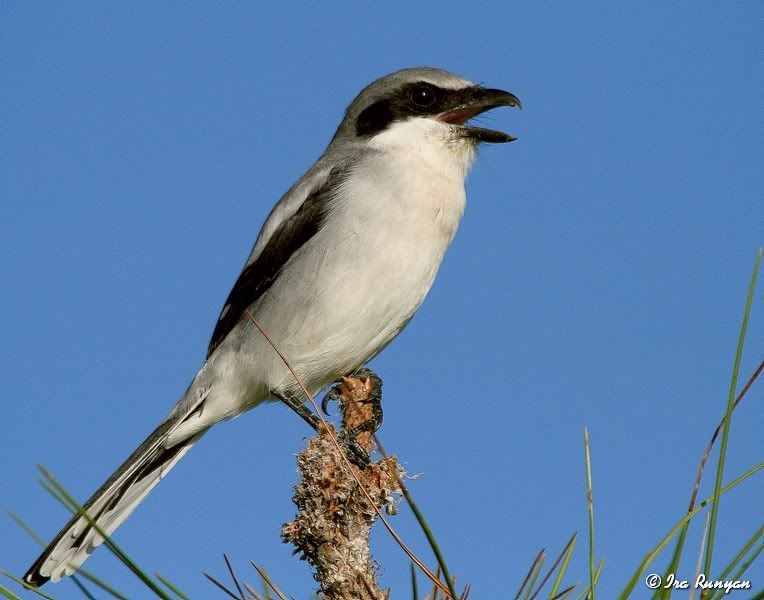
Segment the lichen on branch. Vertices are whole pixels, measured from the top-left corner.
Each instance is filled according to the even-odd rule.
[[[306,449],[296,456],[300,480],[295,489],[293,499],[298,509],[297,517],[282,527],[282,540],[295,546],[295,552],[310,563],[314,570],[314,577],[319,582],[321,597],[326,600],[381,600],[389,598],[389,591],[380,590],[377,580],[375,564],[370,554],[369,535],[379,510],[393,511],[394,502],[400,491],[398,481],[403,472],[394,455],[372,463],[362,469],[348,461],[336,441],[341,435],[330,425],[320,425],[317,435],[309,439]],[[343,379],[335,391],[340,401],[342,433],[348,434],[373,417],[372,396],[381,393],[381,381],[369,371],[368,376],[361,375]],[[372,449],[372,435],[368,431],[357,434],[358,445],[369,454]],[[359,486],[359,481],[373,501],[373,505]]]

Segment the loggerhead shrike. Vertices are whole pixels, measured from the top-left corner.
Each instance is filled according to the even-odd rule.
[[[464,181],[479,142],[502,143],[516,139],[508,134],[465,124],[470,118],[498,106],[521,107],[517,97],[505,91],[485,88],[448,72],[433,68],[408,68],[386,76],[368,85],[351,103],[324,154],[282,197],[266,219],[251,253],[220,314],[209,345],[206,362],[167,417],[86,502],[85,510],[108,535],[115,530],[167,473],[214,424],[235,417],[267,400],[283,399],[311,422],[316,417],[303,406],[304,394],[287,367],[255,325],[254,318],[272,338],[311,393],[316,393],[345,375],[352,374],[380,352],[401,332],[426,297],[466,207]],[[103,540],[83,516],[75,516],[58,534],[25,575],[24,581],[37,586],[73,573]]]

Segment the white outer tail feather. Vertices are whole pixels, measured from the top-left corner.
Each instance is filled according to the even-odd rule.
[[[67,547],[82,534],[88,524],[85,518],[81,517],[74,529],[61,540],[39,568],[40,575],[56,583],[63,577],[73,574],[97,547],[103,543],[104,538],[92,527],[78,547]],[[184,444],[169,462],[160,464],[156,469],[129,487],[123,496],[115,506],[96,519],[96,523],[105,534],[110,535],[125,521],[140,503],[160,481],[193,446],[203,433],[200,433]],[[87,513],[92,517],[103,507],[120,488],[117,488],[99,498]],[[63,549],[64,555],[59,554]]]
[[[212,388],[201,383],[207,370],[205,364],[184,396],[175,406],[168,417],[159,425],[102,485],[84,505],[83,509],[106,535],[110,535],[123,522],[128,518],[142,500],[208,430],[208,426],[189,431],[188,438],[168,447],[168,437],[203,405]],[[104,539],[89,523],[84,516],[74,516],[45,549],[25,575],[23,580],[33,586],[41,586],[49,580],[58,581],[63,577],[73,574]],[[152,465],[152,461],[158,461],[151,470],[130,481],[140,470]],[[162,452],[169,453],[163,461]],[[104,510],[116,498],[116,503]]]

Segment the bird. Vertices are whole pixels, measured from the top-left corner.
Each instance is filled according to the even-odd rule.
[[[469,124],[472,117],[501,106],[521,108],[520,100],[512,93],[474,83],[458,75],[431,66],[397,70],[370,83],[350,102],[332,139],[319,159],[277,202],[263,224],[251,252],[220,313],[209,344],[205,362],[167,416],[82,507],[102,532],[81,514],[75,514],[23,576],[26,583],[37,587],[73,574],[103,540],[121,525],[157,484],[214,424],[236,417],[266,401],[283,400],[311,423],[316,417],[306,412],[304,391],[288,367],[292,367],[311,395],[357,371],[384,349],[408,324],[430,289],[462,217],[466,203],[465,179],[480,144],[514,142],[514,135]],[[274,345],[285,355],[288,365],[279,357]]]

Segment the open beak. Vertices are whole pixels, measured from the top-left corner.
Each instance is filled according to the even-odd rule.
[[[506,106],[521,108],[521,102],[516,96],[503,90],[477,87],[473,90],[468,98],[455,107],[440,114],[435,118],[442,122],[459,126],[460,131],[465,137],[474,139],[481,142],[496,143],[514,142],[517,138],[506,133],[499,131],[476,127],[464,124],[470,119],[480,114],[497,107]]]

